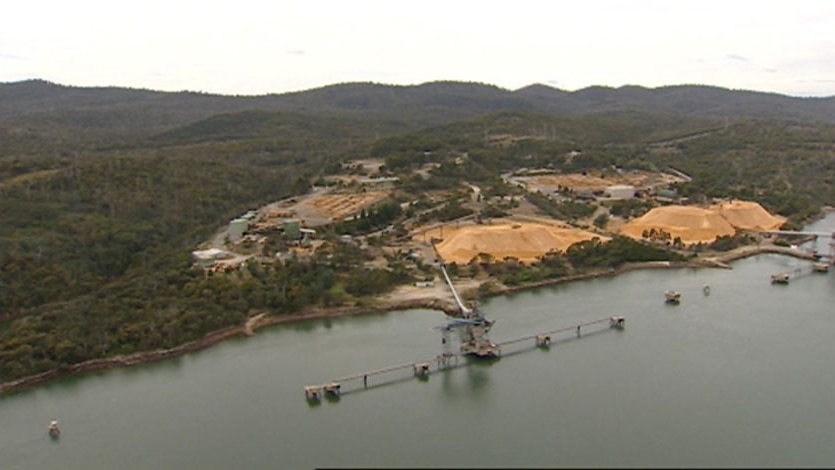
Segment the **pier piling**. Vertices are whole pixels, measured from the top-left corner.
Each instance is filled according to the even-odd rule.
[[[369,378],[373,376],[411,369],[414,377],[425,380],[432,371],[433,365],[436,371],[439,371],[459,366],[458,358],[463,356],[467,354],[463,350],[457,353],[445,352],[436,356],[434,360],[411,362],[382,368],[342,377],[318,386],[305,386],[305,396],[312,401],[319,401],[324,395],[335,399],[342,394],[342,384],[356,380],[362,379],[363,386],[360,390],[369,388]],[[577,337],[581,337],[581,329],[597,325],[608,324],[610,329],[624,330],[625,324],[625,318],[619,315],[609,317],[582,323],[572,326],[557,329],[496,343],[494,347],[499,348],[517,343],[534,341],[534,348],[547,348],[551,344],[553,336],[576,330]]]

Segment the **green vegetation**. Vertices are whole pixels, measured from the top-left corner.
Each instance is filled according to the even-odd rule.
[[[395,222],[402,215],[402,210],[399,204],[393,201],[387,201],[367,210],[362,209],[361,213],[355,218],[341,222],[336,224],[335,231],[340,234],[348,234],[352,235],[363,234],[377,231],[382,229]]]
[[[526,197],[528,201],[533,204],[545,214],[555,219],[572,221],[592,215],[596,209],[596,205],[587,203],[573,201],[557,202],[545,196],[538,193],[529,193]]]
[[[631,199],[617,200],[608,204],[609,206],[609,214],[627,219],[640,217],[654,207],[655,203],[650,200],[644,200],[636,198]]]
[[[485,85],[447,82],[400,88],[368,84],[348,84],[297,94],[249,98],[113,89],[78,89],[36,82],[0,85],[0,298],[0,382],[93,359],[175,346],[243,321],[256,313],[289,314],[308,308],[363,304],[371,297],[431,273],[431,266],[387,255],[384,263],[370,264],[384,237],[369,237],[366,248],[336,241],[336,234],[364,235],[394,226],[393,236],[406,233],[402,224],[448,221],[471,215],[481,218],[498,217],[517,207],[523,191],[504,182],[500,175],[524,168],[544,168],[554,172],[627,169],[662,170],[676,168],[694,179],[673,189],[695,203],[713,196],[754,200],[798,225],[826,204],[835,205],[835,132],[830,101],[807,101],[742,93],[738,95],[702,87],[663,90],[666,104],[645,104],[627,112],[637,95],[620,101],[615,91],[588,90],[568,98],[542,86],[512,92]],[[281,198],[302,194],[353,158],[383,158],[381,173],[401,178],[391,199],[321,231],[326,240],[309,259],[290,257],[248,264],[227,274],[194,269],[190,253],[238,214]],[[619,237],[605,243],[597,239],[573,245],[565,254],[549,253],[530,266],[515,261],[482,259],[467,266],[450,265],[450,271],[472,275],[483,272],[507,285],[520,285],[639,261],[683,259],[673,252]],[[571,200],[556,202],[540,194],[525,194],[523,198],[551,217],[572,221],[592,216],[597,206]],[[636,199],[609,204],[609,217],[637,217],[652,206],[650,202]],[[475,210],[463,183],[479,185],[484,204]],[[775,120],[773,106],[753,104],[759,99],[780,105],[788,120]],[[746,240],[718,239],[711,248],[722,251]],[[676,116],[676,95],[689,104]],[[285,243],[273,237],[263,249]],[[600,216],[593,224],[604,228],[608,220]],[[749,117],[733,114],[733,109],[744,109]]]
[[[602,242],[599,238],[595,238],[574,244],[566,252],[566,258],[571,265],[580,272],[598,268],[616,268],[631,262],[660,261],[684,261],[686,257],[666,249],[641,243],[624,236],[616,236],[607,242]]]

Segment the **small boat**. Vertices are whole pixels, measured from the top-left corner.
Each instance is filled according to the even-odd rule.
[[[825,262],[814,262],[812,268],[814,272],[824,273],[827,273],[829,269],[829,264]]]
[[[787,273],[777,273],[771,275],[771,281],[772,283],[781,284],[788,284],[789,280],[789,274]]]
[[[58,426],[58,422],[54,420],[52,421],[51,421],[48,428],[48,432],[50,436],[54,439],[58,437],[60,434],[60,430]]]
[[[664,293],[666,302],[669,303],[679,303],[681,295],[680,292],[669,290]]]

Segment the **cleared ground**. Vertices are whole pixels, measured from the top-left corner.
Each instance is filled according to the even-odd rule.
[[[644,187],[659,184],[667,184],[681,180],[681,178],[666,174],[660,174],[641,171],[625,171],[614,175],[576,174],[554,174],[519,177],[512,178],[512,180],[522,182],[531,190],[535,191],[552,192],[560,187],[566,187],[576,191],[587,190],[593,191],[598,190],[603,190],[610,186],[617,185],[631,185],[635,187]]]

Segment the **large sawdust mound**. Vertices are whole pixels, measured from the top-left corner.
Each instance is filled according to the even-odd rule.
[[[736,228],[748,230],[777,230],[786,222],[786,218],[773,215],[768,212],[759,204],[755,202],[741,201],[725,202],[711,206],[710,208],[718,213]]]
[[[574,243],[598,237],[605,238],[591,232],[534,223],[512,223],[508,222],[490,225],[475,225],[456,228],[444,226],[442,241],[435,245],[437,251],[445,262],[467,263],[474,257],[482,253],[488,254],[499,260],[513,256],[523,262],[531,262],[550,251],[564,251]],[[431,236],[437,236],[439,232],[433,232]]]
[[[653,229],[669,233],[672,239],[679,237],[683,243],[688,244],[703,242],[708,243],[714,241],[717,237],[732,235],[736,232],[734,227],[716,211],[689,206],[664,206],[652,209],[643,216],[632,221],[621,227],[620,232],[635,239],[643,239],[643,234]]]

